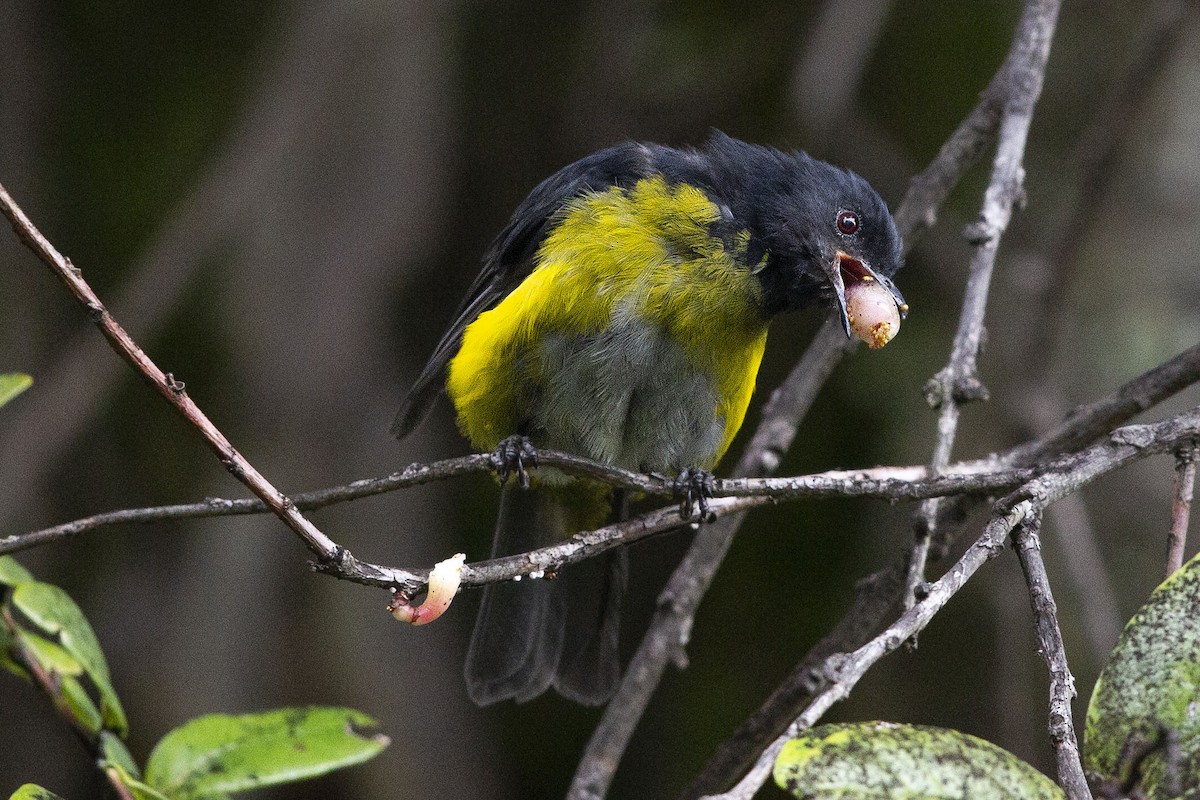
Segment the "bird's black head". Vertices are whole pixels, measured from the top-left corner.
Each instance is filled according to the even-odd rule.
[[[762,282],[764,309],[769,314],[805,307],[819,301],[839,311],[848,336],[851,330],[846,310],[845,287],[856,281],[876,280],[890,290],[902,314],[908,310],[892,279],[902,262],[901,240],[893,218],[879,194],[861,176],[798,152],[787,154],[771,148],[748,144],[717,133],[705,148],[714,172],[714,183],[725,190],[733,217],[747,227],[751,236],[748,261]]]

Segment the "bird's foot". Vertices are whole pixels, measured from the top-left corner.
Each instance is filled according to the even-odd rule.
[[[537,463],[537,452],[528,437],[521,435],[513,435],[501,441],[494,454],[497,474],[501,484],[505,484],[514,474],[521,488],[528,489],[530,485],[530,479],[526,467],[535,467]]]
[[[699,522],[710,522],[716,517],[710,510],[708,502],[713,497],[714,485],[714,478],[711,472],[696,468],[683,468],[675,478],[673,487],[675,495],[680,501],[680,514],[685,520]]]

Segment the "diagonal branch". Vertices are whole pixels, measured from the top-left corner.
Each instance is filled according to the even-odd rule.
[[[987,394],[977,377],[975,363],[983,332],[983,316],[999,241],[1021,196],[1024,151],[1036,101],[1040,93],[1059,8],[1059,0],[1028,0],[1018,23],[1010,51],[975,108],[943,146],[934,162],[912,182],[904,203],[897,213],[897,221],[907,233],[933,224],[938,207],[970,163],[982,153],[998,126],[1000,139],[979,222],[973,232],[978,248],[972,261],[964,305],[949,363],[931,382],[926,391],[932,405],[941,410],[932,467],[936,471],[947,466],[957,428],[959,404],[970,399],[979,399]],[[939,509],[933,502],[925,503],[918,527],[920,533],[904,578],[906,606],[912,606],[918,584],[923,581],[926,560]],[[718,777],[707,770],[683,795],[694,798],[708,776],[723,781],[728,778],[727,772]],[[752,754],[743,751],[725,764],[725,768]],[[877,604],[876,611],[885,611],[887,606]],[[580,799],[600,795],[579,794]]]
[[[1056,753],[1059,781],[1069,800],[1092,800],[1080,759],[1080,752],[1072,716],[1072,701],[1076,696],[1075,680],[1069,668],[1055,602],[1042,556],[1039,532],[1042,516],[1039,510],[1027,517],[1014,531],[1014,544],[1028,587],[1040,651],[1050,674],[1049,734]]]
[[[1165,576],[1169,577],[1181,568],[1184,560],[1189,522],[1195,485],[1196,461],[1200,451],[1200,445],[1194,440],[1186,446],[1179,449],[1176,454],[1176,472],[1173,484],[1172,520],[1168,538],[1168,554]]]
[[[939,412],[937,438],[930,466],[936,471],[948,465],[956,436],[962,404],[987,399],[988,393],[978,376],[977,360],[984,333],[984,319],[998,248],[1016,206],[1024,203],[1024,156],[1033,114],[1041,91],[1060,4],[1059,0],[1032,0],[1027,3],[1019,21],[1013,47],[1003,68],[1007,85],[993,167],[978,221],[968,228],[967,236],[976,246],[969,273],[960,319],[947,365],[932,378],[925,388],[926,400]],[[931,539],[936,529],[939,505],[936,500],[923,504],[917,525],[918,535],[907,580],[906,605],[911,605],[917,585],[923,581]]]
[[[925,466],[879,467],[852,471],[836,470],[796,477],[715,479],[714,498],[738,499],[738,503],[716,504],[720,525],[752,508],[784,501],[866,496],[893,502],[934,497],[983,497],[1008,490],[1038,474],[1054,470],[1062,459],[1057,444],[1067,439],[1087,444],[1112,431],[1111,427],[1200,380],[1200,349],[1197,345],[1125,384],[1110,396],[1080,408],[1072,418],[1043,437],[986,459],[957,463],[938,476]],[[496,560],[465,565],[463,586],[474,587],[576,563],[605,551],[687,523],[667,508],[615,526],[580,533],[569,542]],[[197,503],[127,509],[97,514],[40,530],[0,538],[0,554],[15,552],[91,531],[124,524],[267,513],[272,509],[260,499],[208,498]],[[474,454],[425,464],[413,464],[396,473],[290,496],[297,509],[306,511],[460,476],[496,471],[501,465],[495,454]],[[563,452],[538,449],[536,463],[615,486],[664,497],[673,496],[673,484],[661,476],[636,473]],[[900,577],[886,570],[865,580],[853,611],[822,643],[862,641],[863,620],[878,620],[891,604],[896,592],[883,590]],[[423,587],[429,570],[397,568],[359,562],[363,574],[354,576],[320,564],[317,570],[360,583],[417,592]],[[794,425],[777,419],[759,429],[755,451],[764,463],[776,458],[778,442],[794,434]],[[806,691],[808,669],[831,651],[818,646],[766,705],[779,705],[779,692]],[[1039,453],[1040,465],[1035,469],[1027,453]],[[786,396],[780,391],[773,400],[777,405]],[[762,726],[758,714],[750,722]]]
[[[694,614],[737,529],[734,522],[706,537],[702,532],[660,596],[658,611],[632,662],[614,702],[610,703],[583,756],[568,796],[576,800],[604,797],[621,757],[670,659],[679,660],[680,648],[686,644]],[[937,211],[955,185],[993,140],[1008,91],[1010,65],[1017,62],[1017,54],[1031,48],[1023,38],[1020,27],[1011,54],[982,95],[979,103],[957,128],[924,171],[914,178],[894,217],[908,248],[916,236],[935,222]],[[820,386],[841,356],[829,340],[828,325],[784,385],[812,382]],[[784,436],[785,446],[772,451],[756,451],[757,433],[742,463],[766,471],[774,468],[809,405],[796,405],[773,416],[769,407],[759,431],[769,424],[793,431]],[[818,375],[800,372],[810,358]]]
[[[1200,407],[1154,425],[1133,425],[1116,432],[1106,440],[1065,460],[1060,469],[1035,479],[997,503],[994,512],[982,535],[940,579],[929,585],[922,598],[889,627],[853,652],[830,655],[815,671],[821,686],[803,712],[764,750],[744,778],[726,793],[706,796],[706,800],[750,800],[769,777],[776,758],[787,740],[815,724],[834,703],[845,698],[871,666],[925,628],[934,616],[987,560],[1000,553],[1014,528],[1041,513],[1046,506],[1109,473],[1148,456],[1169,452],[1191,439],[1191,431],[1200,425]]]
[[[153,386],[201,435],[228,471],[245,485],[297,534],[322,565],[328,565],[349,577],[357,576],[395,579],[395,577],[373,575],[345,549],[336,544],[305,517],[292,501],[267,480],[245,457],[241,455],[187,394],[183,383],[160,369],[115,320],[76,267],[55,248],[32,223],[8,192],[0,184],[0,212],[9,219],[16,234],[62,282],[85,310],[116,352]]]
[[[948,486],[939,496],[978,494],[992,487],[1004,487],[1006,479],[996,472],[1029,469],[1037,462],[1089,444],[1138,413],[1156,405],[1200,380],[1200,345],[1195,346],[1124,384],[1111,395],[1079,408],[1065,422],[1040,437],[988,458],[953,464],[941,477],[946,481],[977,474],[992,484]],[[889,481],[918,481],[931,476],[928,466],[907,466],[844,471],[836,470],[792,478],[747,478],[715,479],[714,496],[744,496],[768,493],[783,497],[872,496],[892,500],[926,497],[918,486],[895,485],[895,491],[872,484]],[[265,513],[271,509],[258,498],[208,498],[196,503],[126,509],[96,514],[40,530],[0,537],[0,556],[116,525]],[[440,480],[497,470],[498,462],[493,454],[475,454],[426,464],[413,464],[398,473],[292,495],[291,499],[299,510],[308,511]],[[671,496],[675,489],[659,477],[635,473],[562,452],[538,450],[538,463],[615,486],[660,496]],[[752,450],[758,454],[761,472],[776,465],[795,431],[796,421],[771,414],[760,427]],[[772,400],[777,405],[794,403],[785,392],[796,387],[786,383]],[[867,581],[876,588],[884,578],[881,572]],[[875,618],[861,609],[854,619]],[[837,641],[850,641],[830,634]]]
[[[815,670],[829,654],[861,645],[877,632],[902,595],[908,568],[908,557],[900,557],[888,567],[859,581],[853,603],[840,622],[807,653],[756,711],[722,744],[682,796],[690,799],[726,786],[747,768],[751,760],[795,717],[818,685]],[[1077,443],[1077,448],[1090,445],[1132,417],[1200,381],[1200,344],[1125,383],[1111,394],[1076,410],[1065,422],[1038,438],[992,458],[955,465],[955,471],[970,469],[996,462],[1013,466],[1025,466],[1064,453],[1063,442]]]

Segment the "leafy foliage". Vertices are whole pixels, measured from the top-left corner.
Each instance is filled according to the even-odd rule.
[[[64,800],[60,796],[48,790],[34,784],[25,784],[17,789],[10,797],[9,800]]]
[[[1175,777],[1176,786],[1196,787],[1182,797],[1200,797],[1200,660],[1200,556],[1195,557],[1161,584],[1127,625],[1094,688],[1088,711],[1084,755],[1085,768],[1103,781],[1119,786],[1132,778],[1150,800],[1178,796],[1168,784],[1168,758],[1180,772]]]
[[[32,378],[28,375],[20,373],[4,373],[0,375],[0,408],[27,389],[32,385]]]
[[[23,623],[18,625],[18,643],[28,646],[26,652],[37,658],[40,665],[55,675],[63,676],[63,686],[73,709],[77,709],[80,721],[86,721],[89,730],[98,733],[101,719],[104,727],[122,734],[127,730],[127,723],[123,709],[112,685],[109,670],[95,633],[79,608],[63,589],[40,581],[26,581],[15,585],[6,604]],[[85,677],[96,688],[100,710],[94,719],[90,711],[96,707],[81,681]]]
[[[1065,796],[1053,782],[1024,761],[991,743],[953,730],[879,722],[822,725],[787,743],[776,761],[774,772],[776,784],[801,800],[964,800],[971,797],[993,800],[1060,800]]]
[[[313,777],[370,759],[390,744],[387,737],[370,731],[378,726],[374,719],[351,709],[320,707],[283,709],[239,716],[211,715],[192,720],[164,737],[152,751],[144,777],[122,739],[128,725],[97,638],[80,609],[61,588],[38,581],[10,557],[0,555],[0,613],[0,664],[23,678],[40,677],[39,685],[51,695],[58,709],[92,740],[98,766],[139,800],[215,800],[236,792]],[[57,796],[31,784],[21,787],[11,800],[48,800]]]
[[[217,714],[197,718],[167,734],[156,746],[147,763],[146,781],[174,798],[185,800],[213,797],[321,775],[339,768],[360,763],[378,754],[390,743],[385,735],[367,733],[378,724],[365,714],[343,708],[314,707],[280,710],[236,716]]]
[[[34,577],[12,557],[8,556],[0,556],[0,584],[12,587],[24,582],[33,581]]]

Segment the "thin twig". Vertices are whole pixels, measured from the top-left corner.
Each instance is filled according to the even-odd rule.
[[[958,427],[961,405],[988,398],[988,392],[978,377],[977,360],[984,333],[984,319],[998,247],[1016,206],[1024,204],[1024,156],[1033,114],[1041,91],[1060,4],[1059,0],[1032,0],[1027,3],[1019,21],[1013,47],[1006,62],[1005,79],[1007,84],[993,167],[978,221],[968,228],[968,238],[977,246],[970,267],[961,314],[948,363],[927,385],[924,393],[931,406],[939,411],[937,439],[930,464],[936,472],[949,463]],[[939,506],[937,500],[923,503],[916,527],[917,535],[907,581],[906,606],[915,602],[916,588],[924,579],[931,538],[936,528]]]
[[[1014,544],[1028,587],[1040,652],[1050,675],[1048,731],[1056,754],[1059,782],[1069,800],[1091,800],[1092,796],[1084,774],[1072,714],[1072,702],[1076,695],[1075,680],[1069,668],[1056,607],[1042,555],[1039,531],[1042,516],[1040,512],[1029,515],[1014,531]]]
[[[1200,449],[1195,441],[1188,446],[1180,449],[1176,454],[1176,466],[1173,490],[1172,523],[1168,538],[1168,553],[1165,574],[1168,578],[1181,568],[1184,560],[1192,501],[1195,486],[1196,462]]]
[[[859,647],[884,626],[885,620],[901,599],[910,560],[904,555],[887,567],[859,581],[852,605],[839,623],[810,650],[765,702],[721,745],[681,797],[689,799],[724,788],[746,771],[754,758],[796,716],[816,687],[815,670],[829,654]],[[1110,433],[1116,426],[1200,381],[1200,344],[1130,380],[1109,395],[1077,409],[1068,419],[1042,436],[1005,453],[982,461],[960,463],[955,469],[973,469],[992,462],[1024,467],[1067,451],[1067,442],[1081,448]],[[945,504],[943,515],[957,510],[965,516],[966,511],[958,502]]]
[[[1001,552],[1014,527],[1043,511],[1046,506],[1106,474],[1148,456],[1170,451],[1193,435],[1189,432],[1200,425],[1200,407],[1155,425],[1136,425],[1121,429],[1101,443],[1076,454],[1062,464],[1064,470],[1046,474],[1026,484],[996,504],[993,515],[982,535],[940,579],[929,585],[926,593],[894,623],[854,652],[828,656],[816,671],[823,683],[803,712],[761,753],[745,777],[727,793],[706,796],[707,800],[750,800],[768,777],[776,758],[787,740],[815,724],[834,703],[845,698],[869,668],[924,628],[937,613],[985,561]]]
[[[738,497],[769,496],[777,501],[830,497],[876,497],[892,501],[919,499],[938,492],[988,494],[1013,487],[1031,476],[1028,468],[1009,469],[994,463],[974,462],[959,472],[952,468],[931,482],[928,468],[921,466],[879,467],[852,471],[835,470],[809,475],[780,478],[714,479],[713,497]],[[124,509],[92,515],[43,529],[0,537],[0,555],[20,551],[110,526],[266,513],[272,510],[259,498],[207,498],[195,503]],[[411,464],[402,471],[383,477],[357,480],[351,483],[293,495],[290,500],[299,510],[306,511],[465,475],[493,472],[501,466],[493,454],[474,454],[425,464]],[[554,467],[565,472],[648,495],[675,497],[672,481],[659,475],[636,473],[559,451],[536,450],[537,463],[543,467]]]
[[[94,515],[40,530],[0,538],[0,554],[10,553],[113,525],[266,513],[273,510],[263,500],[251,498],[208,498],[195,503],[118,510]],[[473,454],[425,464],[413,463],[403,470],[384,477],[361,479],[348,484],[292,495],[289,499],[297,509],[307,511],[455,477],[496,471],[500,466],[494,454]],[[672,496],[673,492],[670,482],[659,477],[637,473],[558,451],[538,450],[537,457],[540,464],[555,467],[575,475],[596,479],[613,486],[661,496]],[[752,487],[741,487],[743,495],[752,493]],[[911,469],[905,474],[916,477]],[[886,477],[882,471],[877,477]]]
[[[1026,499],[1007,512],[993,518],[982,535],[941,579],[929,585],[928,593],[889,627],[853,652],[833,654],[825,659],[815,672],[820,682],[820,688],[800,716],[764,750],[744,778],[726,793],[705,796],[703,800],[751,800],[771,773],[775,761],[787,741],[814,724],[835,703],[845,698],[869,668],[924,628],[934,616],[987,560],[1000,553],[1010,532],[1029,512],[1032,502]]]
[[[1027,468],[1041,460],[1088,445],[1121,424],[1200,380],[1200,344],[1125,383],[1110,395],[1076,409],[1068,419],[1042,436],[989,458],[956,463],[947,469],[947,476],[992,473],[1004,468]],[[0,537],[0,554],[10,553],[109,526],[160,521],[264,513],[270,509],[259,499],[210,498],[196,503],[120,510],[94,515],[36,531]],[[497,466],[493,454],[477,454],[425,464],[413,464],[391,475],[294,495],[291,499],[300,510],[312,510],[338,503],[458,476],[492,471]],[[930,476],[928,467],[912,466],[829,472],[759,483],[752,479],[716,479],[714,494],[751,494],[787,481],[797,481],[796,491],[801,491],[804,483],[847,479],[916,481]],[[668,493],[661,479],[616,468],[558,451],[538,450],[539,463],[618,486],[661,495]],[[757,471],[766,472],[777,466],[796,429],[797,421],[782,413],[767,413],[750,449],[758,457]],[[793,407],[795,399],[788,393],[796,388],[791,381],[784,384],[768,404],[768,409]],[[858,483],[831,484],[830,492],[860,493]],[[834,637],[839,642],[853,641]]]
[[[682,648],[688,638],[694,614],[731,541],[738,522],[732,522],[709,537],[699,536],[659,599],[658,611],[626,674],[614,702],[610,703],[582,758],[568,795],[573,800],[590,800],[604,797],[621,757],[670,659],[682,664]],[[976,106],[941,147],[936,157],[912,182],[894,217],[908,250],[917,236],[935,222],[938,209],[961,178],[993,140],[1000,117],[1006,68],[1002,65]],[[767,472],[775,467],[809,405],[797,405],[769,420],[766,411],[760,433],[766,424],[792,430],[768,449],[755,451],[757,435],[746,452]],[[820,338],[807,351],[801,365],[816,351],[824,356],[812,360],[820,364],[821,374],[815,380],[795,369],[785,387],[795,381],[820,386],[842,355]],[[699,568],[698,578],[686,572]],[[829,336],[828,324],[821,336]],[[755,462],[744,457],[743,462],[751,465]]]
[[[1023,311],[1025,320],[1035,323],[1010,326],[1002,342],[1001,361],[1033,378],[1015,400],[1016,412],[998,415],[1013,441],[1022,441],[1057,421],[1067,403],[1070,370],[1051,366],[1072,357],[1063,351],[1069,344],[1070,315],[1061,312],[1062,302],[1078,279],[1085,276],[1090,262],[1080,255],[1103,214],[1098,214],[1121,172],[1119,162],[1147,118],[1146,108],[1156,96],[1156,89],[1182,45],[1200,6],[1179,0],[1156,0],[1145,13],[1146,21],[1129,56],[1074,145],[1070,160],[1076,190],[1059,199],[1061,218],[1057,223],[1038,225],[1040,245],[1020,261],[1022,276],[1010,305]],[[1076,599],[1094,665],[1105,662],[1124,621],[1084,495],[1075,495],[1052,507],[1049,520],[1064,535],[1053,537],[1060,548],[1065,571]]]
[[[983,332],[983,318],[998,242],[1011,217],[1013,207],[1021,198],[1023,173],[1022,162],[1033,110],[1039,95],[1059,7],[1057,0],[1029,0],[1023,9],[1009,53],[976,106],[942,148],[934,162],[913,181],[896,218],[903,231],[910,233],[934,223],[937,209],[969,165],[981,155],[998,126],[999,141],[991,178],[974,236],[979,245],[972,263],[964,305],[949,363],[926,387],[932,405],[941,409],[938,438],[931,464],[935,471],[947,466],[957,426],[959,403],[982,398],[987,394],[977,376],[975,363]],[[905,605],[910,607],[924,578],[925,566],[938,515],[938,505],[925,503],[906,575]],[[578,799],[604,795],[580,793]]]
[[[1121,386],[1117,391],[1095,402],[1078,407],[1059,425],[1032,441],[1013,448],[1003,456],[1003,461],[1010,466],[1028,466],[1047,456],[1075,450],[1085,446],[1097,437],[1200,380],[1200,343]]]
[[[153,386],[201,435],[229,472],[245,485],[297,534],[322,565],[352,580],[387,578],[394,581],[399,576],[382,576],[355,559],[347,550],[336,544],[307,519],[284,494],[277,489],[244,458],[187,394],[183,383],[160,369],[115,320],[76,267],[55,248],[33,224],[4,187],[0,185],[0,211],[9,219],[16,234],[63,283],[82,306],[116,352]]]

